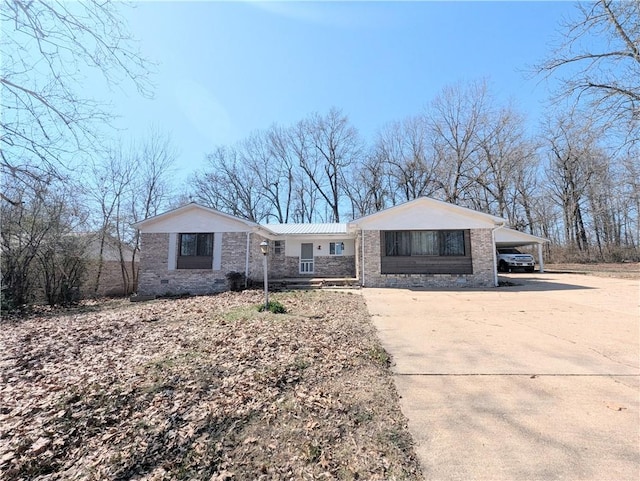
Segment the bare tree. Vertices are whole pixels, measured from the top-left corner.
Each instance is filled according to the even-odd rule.
[[[147,137],[139,142],[133,142],[128,147],[121,143],[113,146],[101,163],[94,165],[90,177],[92,181],[87,187],[87,195],[92,201],[96,211],[95,220],[98,225],[97,229],[98,249],[97,270],[93,288],[97,294],[101,281],[106,253],[115,252],[118,257],[124,293],[132,293],[137,283],[137,255],[140,249],[140,233],[130,225],[135,222],[158,214],[167,207],[172,193],[170,182],[173,164],[177,155],[169,135],[161,133],[157,128],[151,128]]]
[[[131,227],[131,223],[140,221],[149,217],[157,215],[167,208],[173,196],[173,187],[171,181],[171,177],[178,154],[170,135],[162,132],[157,128],[152,127],[141,145],[134,145],[131,150],[129,162],[134,165],[135,175],[131,192],[130,207],[130,216],[125,216],[119,224],[118,231],[118,247],[122,271],[124,279],[127,271],[125,267],[126,259],[123,248],[126,244],[133,249],[130,262],[131,282],[132,287],[136,288],[138,280],[137,256],[140,250],[140,231]]]
[[[477,164],[480,145],[479,136],[487,115],[489,105],[487,87],[484,81],[471,83],[467,85],[459,84],[447,87],[435,99],[430,106],[427,115],[433,141],[434,153],[438,167],[438,177],[443,199],[448,202],[459,203],[464,200],[465,192],[469,191],[476,181]]]
[[[97,217],[98,227],[97,231],[98,241],[98,247],[97,272],[94,280],[93,291],[97,294],[102,276],[105,260],[105,252],[111,247],[114,242],[119,243],[123,213],[132,196],[136,165],[126,155],[122,145],[117,145],[110,150],[105,160],[101,163],[93,166],[92,176],[94,184],[89,186],[87,193],[101,214]],[[122,269],[123,283],[123,289],[126,294],[131,289],[129,276],[126,269]]]
[[[626,200],[622,213],[622,221],[624,228],[624,244],[637,250],[640,248],[640,148],[635,148],[628,152],[621,162],[622,166],[621,176],[623,180],[620,184]]]
[[[440,159],[432,155],[432,138],[424,116],[409,117],[402,121],[389,124],[379,133],[376,145],[377,155],[385,159],[387,172],[392,184],[394,203],[411,200],[421,196],[429,196],[434,194],[441,186],[438,180],[437,172],[439,167],[438,163]]]
[[[53,178],[43,179],[30,179],[30,185],[12,183],[6,186],[6,193],[16,202],[0,204],[1,213],[0,222],[2,278],[2,309],[17,307],[44,297],[51,304],[65,303],[73,300],[78,290],[83,267],[84,243],[75,233],[87,220],[87,213],[80,200],[75,194],[76,189],[67,188],[68,184],[60,182]]]
[[[318,193],[324,200],[329,210],[329,220],[333,222],[340,222],[340,205],[343,192],[344,180],[343,176],[346,170],[361,154],[361,142],[357,132],[354,127],[350,125],[348,118],[339,110],[333,108],[324,116],[315,114],[306,120],[299,123],[296,127],[297,132],[290,138],[296,140],[294,148],[301,168]]]
[[[240,147],[218,147],[214,152],[208,155],[207,159],[209,163],[208,168],[193,175],[193,196],[196,201],[229,214],[255,222],[263,221],[269,210],[259,181],[244,161]]]
[[[259,182],[265,198],[271,204],[267,217],[275,217],[276,221],[282,223],[288,222],[291,216],[291,207],[296,175],[294,155],[290,148],[288,141],[288,135],[283,128],[273,126],[266,131],[256,133],[241,143],[243,161]]]
[[[94,99],[87,98],[80,92],[86,72],[100,71],[107,83],[114,85],[128,78],[144,95],[150,95],[149,77],[145,62],[125,28],[115,1],[86,0],[81,2],[5,0],[0,7],[2,72],[0,77],[2,117],[0,121],[2,129],[0,163],[3,175],[10,175],[13,181],[30,185],[26,178],[46,178],[69,166],[80,153],[84,161],[90,153],[98,148],[100,140],[96,135],[96,126],[110,123],[104,106]]]
[[[348,177],[351,181],[345,183],[345,192],[349,199],[351,206],[351,218],[353,219],[380,211],[389,205],[391,194],[389,185],[387,179],[386,169],[387,165],[384,156],[378,151],[374,150],[373,152],[366,156],[364,160],[353,165]]]
[[[572,111],[550,121],[546,129],[546,139],[549,156],[549,162],[546,172],[546,178],[552,196],[562,209],[565,238],[565,242],[581,251],[586,251],[589,246],[589,240],[586,228],[585,207],[587,188],[594,176],[594,157],[599,152],[598,147],[599,133],[594,124],[588,124],[588,116]]]
[[[530,225],[531,219],[525,220],[520,216],[522,208],[526,208],[527,185],[531,177],[528,173],[537,166],[536,146],[526,136],[524,131],[525,125],[523,116],[512,108],[508,106],[494,111],[487,119],[483,133],[479,139],[478,160],[476,177],[478,186],[482,188],[485,206],[478,203],[473,207],[507,218],[512,226],[519,227]]]
[[[636,128],[640,119],[640,2],[636,0],[600,0],[593,2],[585,2],[577,4],[577,15],[563,24],[563,40],[544,63],[536,67],[538,72],[549,74],[562,74],[563,93],[567,95],[576,95],[579,99],[586,95],[592,103],[592,109],[616,123],[623,121],[631,121],[632,128]],[[640,140],[636,129],[633,140]]]

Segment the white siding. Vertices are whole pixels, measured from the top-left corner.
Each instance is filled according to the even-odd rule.
[[[330,256],[330,242],[344,242],[344,250],[342,255],[347,256],[355,256],[355,238],[346,238],[324,239],[286,239],[285,250],[285,256],[294,257],[300,256],[301,243],[313,243],[314,247],[314,256]]]
[[[243,232],[252,231],[251,227],[240,220],[235,220],[231,218],[198,208],[193,208],[189,210],[184,210],[174,215],[169,215],[150,222],[142,227],[141,230],[146,233],[198,233],[221,232]]]

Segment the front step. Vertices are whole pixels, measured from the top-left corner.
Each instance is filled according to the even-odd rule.
[[[271,288],[275,288],[287,290],[293,290],[297,289],[304,290],[328,288],[333,288],[356,289],[360,288],[358,279],[354,278],[290,278],[286,279],[278,279],[270,280],[269,284]]]

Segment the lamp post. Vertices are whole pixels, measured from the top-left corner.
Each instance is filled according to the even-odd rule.
[[[269,299],[268,298],[268,284],[267,261],[267,256],[269,249],[269,245],[266,239],[260,243],[260,248],[263,255],[263,260],[264,282],[265,304],[265,309],[268,310]]]

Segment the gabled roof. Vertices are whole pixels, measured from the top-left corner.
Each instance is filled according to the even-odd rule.
[[[263,227],[278,235],[347,235],[347,223],[288,223],[286,224],[264,224]]]
[[[264,236],[281,235],[301,236],[316,235],[340,236],[354,235],[354,231],[360,228],[376,230],[493,228],[506,225],[506,219],[427,197],[421,197],[411,201],[391,207],[346,223],[325,223],[259,224],[192,202],[183,206],[133,224],[135,228],[148,232],[209,232],[213,229],[242,232],[262,231]],[[526,243],[544,242],[546,239],[530,237]],[[516,234],[528,235],[513,230]]]
[[[234,226],[234,230],[248,231],[260,228],[259,224],[224,213],[212,208],[192,202],[183,206],[146,219],[132,225],[139,230],[151,230],[156,226],[165,226],[164,232],[171,232],[165,228],[175,222],[177,230],[195,232],[196,230],[188,230],[188,226],[184,226],[184,220],[181,219],[190,217],[197,218],[198,224],[209,223],[214,221]],[[181,224],[179,229],[177,226]]]
[[[362,227],[373,229],[400,228],[435,228],[441,229],[454,228],[492,228],[499,225],[503,225],[508,221],[503,218],[427,197],[420,197],[415,199],[351,221],[348,225],[350,229]]]

